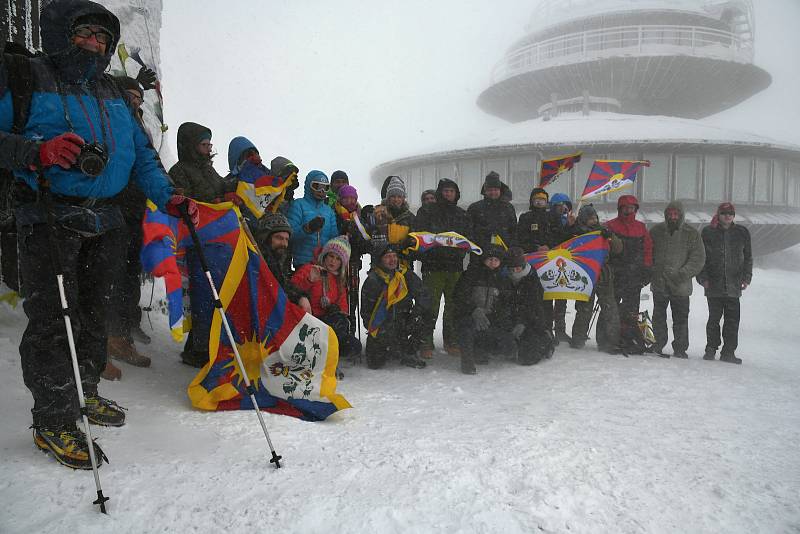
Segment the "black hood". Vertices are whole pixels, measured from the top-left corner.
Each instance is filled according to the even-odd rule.
[[[190,162],[203,161],[196,149],[197,145],[201,142],[204,137],[211,138],[211,130],[203,125],[191,122],[185,122],[179,127],[177,135],[177,145],[179,161]]]
[[[454,181],[450,179],[444,178],[439,180],[437,188],[435,194],[437,202],[444,203],[445,201],[442,195],[442,189],[446,187],[450,187],[454,188],[456,192],[456,196],[455,200],[452,204],[457,204],[460,199],[460,190],[458,184]]]
[[[101,5],[87,0],[54,0],[42,9],[40,19],[42,49],[62,73],[65,81],[78,81],[94,78],[103,73],[109,64],[120,38],[120,24],[118,18],[111,12]],[[93,22],[106,27],[112,34],[112,41],[107,44],[105,54],[101,55],[78,48],[71,43],[72,30],[77,20],[84,17],[91,18]]]

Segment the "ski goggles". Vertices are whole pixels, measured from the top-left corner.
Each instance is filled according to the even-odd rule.
[[[312,191],[322,192],[326,192],[330,190],[330,184],[323,182],[313,182],[309,185]]]
[[[107,29],[101,26],[83,25],[75,27],[72,31],[72,36],[76,36],[84,39],[88,39],[93,36],[95,36],[96,41],[101,44],[109,44],[113,39],[112,33]],[[95,31],[91,28],[100,28]]]

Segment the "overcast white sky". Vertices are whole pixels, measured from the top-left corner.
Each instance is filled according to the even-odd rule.
[[[276,155],[285,155],[299,165],[302,175],[315,167],[329,174],[338,167],[346,170],[360,191],[370,197],[369,170],[378,163],[467,134],[506,124],[480,111],[474,101],[488,83],[491,69],[514,40],[520,37],[537,3],[529,0],[373,0],[227,0],[164,0],[161,46],[166,121],[170,126],[172,147],[180,122],[194,121],[211,127],[218,156],[215,165],[221,174],[227,173],[227,145],[232,136],[243,135],[254,141],[267,161]],[[800,145],[800,62],[796,61],[800,45],[800,0],[756,0],[756,63],[773,74],[772,87],[735,108],[708,120]]]

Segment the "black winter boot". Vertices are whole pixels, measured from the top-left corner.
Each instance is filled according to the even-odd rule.
[[[716,351],[711,349],[706,349],[703,358],[705,360],[711,361],[715,360],[715,357]]]
[[[742,364],[742,359],[739,358],[732,354],[728,355],[721,355],[720,357],[720,361],[728,363],[738,364]]]
[[[473,375],[477,374],[477,370],[472,355],[462,351],[461,360],[461,372],[464,374]]]

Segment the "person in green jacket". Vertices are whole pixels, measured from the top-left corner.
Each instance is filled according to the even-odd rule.
[[[169,175],[178,191],[182,194],[200,202],[215,203],[225,200],[233,200],[235,188],[235,184],[228,184],[215,170],[212,163],[213,158],[211,141],[212,133],[210,129],[202,125],[191,122],[185,122],[179,127],[177,137],[177,145],[179,161],[169,170]]]
[[[653,332],[656,339],[654,351],[661,355],[668,339],[666,312],[668,305],[671,309],[673,322],[673,357],[688,359],[687,351],[689,344],[688,328],[689,298],[692,293],[693,278],[702,271],[705,261],[705,249],[699,232],[694,228],[685,222],[684,208],[680,201],[671,201],[664,210],[665,222],[654,225],[649,232],[653,243],[653,268],[651,282],[654,303],[653,316]]]

